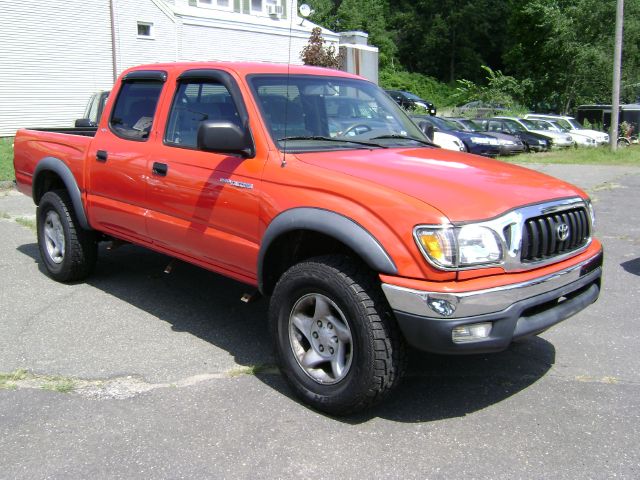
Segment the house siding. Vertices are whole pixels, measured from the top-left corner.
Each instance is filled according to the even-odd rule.
[[[178,33],[175,19],[167,7],[163,8],[162,0],[145,0],[141,1],[121,0],[114,0],[114,20],[116,31],[116,59],[118,74],[128,68],[141,64],[149,63],[170,62],[178,60],[177,37]],[[152,38],[140,38],[137,34],[137,22],[146,22],[153,23],[152,32]]]
[[[61,2],[36,0],[32,2],[4,1],[0,21],[0,136],[12,136],[19,127],[71,127],[76,118],[81,118],[89,98],[96,90],[107,90],[112,87],[115,75],[132,66],[159,62],[216,60],[221,61],[256,61],[301,64],[300,52],[307,43],[314,24],[296,16],[297,0],[280,1],[287,10],[282,17],[241,13],[237,11],[193,7],[188,0],[68,0]],[[152,38],[139,38],[137,28],[138,21],[152,23]],[[233,0],[234,7],[249,12],[250,0]],[[324,39],[337,46],[338,35],[324,30]],[[113,37],[111,4],[113,8]]]
[[[81,118],[90,95],[97,90],[110,88],[113,82],[113,65],[109,2],[104,0],[68,0],[64,2],[37,1],[33,2],[2,2],[2,13],[0,23],[0,136],[12,136],[19,127],[71,126],[75,118]]]
[[[224,61],[259,61],[281,63],[301,64],[300,53],[308,41],[307,37],[292,37],[239,29],[213,28],[207,26],[190,24],[185,23],[182,28],[181,41],[181,60],[188,61],[205,61],[209,60]]]

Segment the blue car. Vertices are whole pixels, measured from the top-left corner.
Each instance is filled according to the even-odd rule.
[[[425,115],[412,115],[411,117],[416,124],[428,135],[430,130],[443,132],[455,136],[462,142],[469,153],[490,157],[497,157],[500,153],[500,145],[498,140],[492,136],[477,132],[468,132],[464,131],[454,122],[442,118]]]

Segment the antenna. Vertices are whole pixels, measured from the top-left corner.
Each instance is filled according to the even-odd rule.
[[[289,13],[289,47],[288,51],[287,74],[287,78],[286,95],[287,101],[285,104],[285,114],[284,145],[283,156],[281,164],[282,169],[287,166],[286,158],[286,153],[288,121],[288,107],[290,79],[291,56],[292,44],[292,34],[294,10],[293,6],[295,2],[290,2]]]

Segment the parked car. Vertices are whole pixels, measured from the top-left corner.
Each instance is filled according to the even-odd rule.
[[[17,187],[35,201],[38,245],[44,271],[58,282],[74,282],[86,278],[95,268],[100,240],[134,243],[246,283],[249,289],[269,297],[269,323],[280,371],[295,393],[312,407],[336,415],[352,413],[382,400],[398,384],[405,366],[406,343],[430,352],[455,354],[492,352],[505,349],[515,340],[540,333],[587,307],[599,297],[602,269],[602,245],[593,235],[593,209],[587,193],[558,179],[514,165],[433,147],[423,133],[380,88],[357,76],[335,70],[285,65],[201,62],[145,65],[123,71],[94,134],[22,129],[15,136],[14,163]],[[325,105],[330,92],[368,101],[380,118],[358,120],[350,132],[331,137]]]
[[[98,91],[91,96],[89,100],[83,116],[83,118],[75,120],[74,125],[76,127],[97,127],[109,95],[109,91]]]
[[[527,115],[523,118],[529,119],[548,120],[556,122],[559,126],[568,130],[573,135],[580,134],[592,138],[598,145],[609,144],[609,134],[595,130],[584,128],[574,117],[557,115],[532,113]]]
[[[473,120],[462,118],[447,118],[450,122],[455,122],[459,129],[466,132],[475,133],[481,133],[496,138],[499,148],[499,155],[506,156],[524,153],[527,149],[526,145],[521,139],[516,136],[495,131],[489,133],[485,131],[480,123]]]
[[[479,101],[473,101],[453,108],[452,115],[457,116],[488,117],[498,115],[506,111],[506,109],[503,105]]]
[[[505,133],[519,138],[525,145],[527,151],[534,152],[548,151],[551,146],[551,141],[549,137],[528,131],[520,123],[510,119],[501,118],[483,119],[478,118],[474,120],[483,130],[490,134],[499,133]]]
[[[437,112],[437,110],[433,103],[423,99],[410,92],[398,90],[385,90],[388,95],[399,105],[405,109],[412,110],[412,109],[421,108],[427,110],[430,115],[435,116]]]
[[[517,122],[524,128],[530,132],[536,133],[545,136],[551,140],[551,148],[567,148],[575,146],[573,139],[570,135],[560,133],[553,131],[547,126],[538,124],[533,120],[529,120],[512,117],[494,117],[497,118],[508,119]]]
[[[530,118],[526,119],[533,122],[537,125],[555,132],[563,134],[570,134],[573,139],[575,147],[596,147],[597,145],[596,141],[592,138],[588,136],[579,134],[572,133],[567,129],[559,125],[556,121],[545,119]]]
[[[415,117],[411,117],[414,122],[423,132],[427,138],[428,138],[436,145],[444,149],[453,151],[466,152],[467,150],[463,142],[456,136],[446,132],[440,131],[434,127],[431,123],[427,122]]]
[[[500,148],[498,140],[494,137],[480,133],[473,133],[465,131],[455,123],[440,117],[413,115],[410,117],[425,131],[426,125],[430,125],[436,134],[445,133],[456,137],[464,146],[467,152],[483,156],[494,157],[500,153]]]

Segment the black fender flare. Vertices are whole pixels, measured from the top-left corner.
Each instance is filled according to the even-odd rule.
[[[62,180],[71,199],[76,216],[81,227],[86,230],[91,230],[83,203],[80,189],[73,174],[67,165],[60,159],[53,157],[46,157],[39,161],[34,171],[32,179],[32,197],[37,206],[41,195],[37,190],[38,186],[38,176],[44,172],[51,171],[58,175]]]
[[[300,207],[284,211],[275,217],[267,227],[261,242],[258,258],[257,271],[259,290],[263,292],[264,280],[264,264],[266,255],[270,247],[276,239],[285,233],[296,230],[305,230],[316,231],[334,238],[346,245],[356,253],[369,267],[378,272],[397,276],[397,267],[390,256],[374,236],[363,227],[351,219],[338,213],[318,208],[308,207]]]

